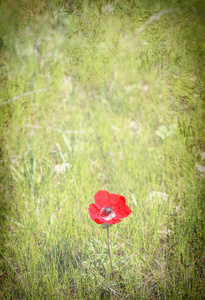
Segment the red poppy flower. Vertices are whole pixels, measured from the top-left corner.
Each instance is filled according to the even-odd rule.
[[[95,195],[95,204],[93,204],[93,203],[89,205],[89,213],[92,220],[98,224],[104,224],[102,223],[113,224],[118,223],[120,222],[122,218],[126,218],[131,212],[130,208],[126,205],[126,200],[123,196],[114,194],[110,194],[109,192],[99,190]]]

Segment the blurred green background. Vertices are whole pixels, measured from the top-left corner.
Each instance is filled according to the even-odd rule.
[[[205,7],[202,1],[87,1],[15,1],[0,2],[1,23],[0,28],[1,77],[0,102],[0,140],[1,246],[0,270],[1,299],[204,299],[204,184],[205,160],[204,115]],[[133,213],[127,218],[110,228],[110,239],[114,273],[111,278],[107,247],[106,232],[89,218],[88,205],[94,202],[94,194],[100,189],[124,196]]]

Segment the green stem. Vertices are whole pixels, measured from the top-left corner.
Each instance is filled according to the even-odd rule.
[[[110,251],[109,238],[109,225],[107,225],[107,230],[108,244],[108,252],[110,260],[111,270],[112,271],[113,271],[112,264],[111,255]]]

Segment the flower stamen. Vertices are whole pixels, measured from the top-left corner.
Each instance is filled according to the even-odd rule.
[[[109,207],[105,207],[101,209],[100,216],[106,221],[108,221],[112,219],[116,216],[113,210]]]

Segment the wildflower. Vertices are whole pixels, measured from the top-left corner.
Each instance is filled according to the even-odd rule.
[[[120,222],[122,218],[126,218],[131,212],[130,208],[126,205],[126,200],[123,196],[114,194],[110,194],[108,191],[104,191],[100,190],[95,195],[95,204],[93,204],[93,203],[89,205],[89,213],[92,220],[98,224],[102,224],[104,223],[112,225]]]

